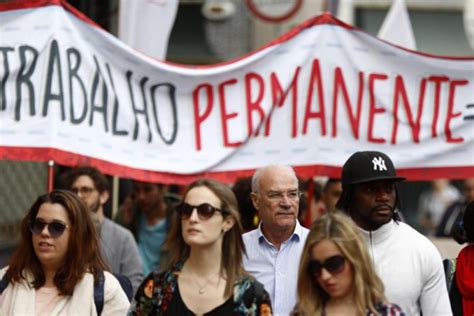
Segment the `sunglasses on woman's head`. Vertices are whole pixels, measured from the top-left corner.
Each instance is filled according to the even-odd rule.
[[[321,277],[323,267],[327,271],[332,274],[337,274],[343,271],[344,267],[345,259],[342,255],[336,255],[326,259],[322,262],[317,260],[310,260],[308,266],[308,273],[315,277]]]
[[[207,220],[213,216],[216,211],[222,212],[221,210],[207,203],[203,203],[197,206],[191,205],[185,202],[184,202],[178,206],[176,210],[179,215],[182,219],[189,219],[191,216],[194,209],[196,209],[200,220]]]
[[[52,238],[55,239],[61,236],[68,227],[68,225],[58,220],[53,220],[53,221],[49,223],[41,219],[35,218],[34,220],[30,222],[29,227],[31,232],[35,235],[40,235],[46,226],[47,228],[49,233]]]

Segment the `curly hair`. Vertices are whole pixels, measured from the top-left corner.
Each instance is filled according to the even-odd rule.
[[[301,315],[321,315],[325,304],[329,300],[329,296],[308,272],[308,266],[311,259],[311,251],[315,245],[324,240],[329,240],[334,242],[353,269],[353,285],[354,301],[359,315],[364,315],[368,309],[377,315],[376,304],[385,302],[383,283],[375,271],[372,261],[369,256],[366,246],[356,226],[348,216],[340,212],[327,213],[316,220],[313,224],[311,228],[304,247],[299,267],[297,293],[298,297],[298,303],[296,312]]]
[[[25,273],[27,271],[33,274],[33,287],[36,289],[41,288],[45,283],[45,274],[33,247],[32,234],[29,228],[29,223],[35,219],[41,206],[45,203],[60,204],[66,211],[71,224],[71,232],[67,247],[67,251],[63,263],[56,273],[53,280],[61,295],[73,295],[74,288],[87,271],[93,274],[96,283],[102,270],[109,270],[101,254],[99,241],[97,232],[90,216],[90,214],[85,205],[76,194],[65,190],[55,190],[51,192],[38,197],[20,223],[21,240],[10,261],[8,270],[5,277],[8,282],[20,282],[27,279]]]

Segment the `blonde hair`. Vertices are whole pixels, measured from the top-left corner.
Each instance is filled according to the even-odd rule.
[[[227,283],[224,294],[226,297],[232,295],[234,284],[237,278],[245,274],[242,263],[243,256],[246,252],[242,237],[243,230],[240,220],[240,215],[236,198],[234,194],[230,188],[224,184],[214,180],[208,179],[199,179],[189,185],[186,190],[183,196],[183,200],[191,189],[198,187],[205,187],[212,191],[221,201],[221,208],[224,217],[231,217],[236,221],[231,229],[225,233],[222,244],[221,275],[225,275]],[[181,221],[174,213],[170,230],[164,246],[170,253],[168,263],[167,261],[166,270],[170,270],[179,262],[184,262],[190,256],[190,247],[185,242],[182,235]]]
[[[298,298],[298,306],[296,312],[300,315],[318,315],[322,314],[325,303],[330,299],[329,295],[325,292],[308,272],[308,264],[311,259],[311,250],[318,243],[324,240],[329,240],[335,243],[347,261],[353,268],[353,283],[354,303],[356,307],[358,315],[365,315],[368,308],[372,312],[378,315],[375,307],[378,303],[382,303],[386,302],[383,284],[381,280],[376,273],[365,244],[356,226],[348,216],[338,212],[332,212],[324,215],[315,221],[311,228],[304,247],[299,268],[297,292]]]

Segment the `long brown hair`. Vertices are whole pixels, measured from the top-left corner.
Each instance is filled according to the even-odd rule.
[[[10,261],[8,270],[5,276],[8,282],[20,282],[27,279],[25,272],[29,271],[33,276],[33,281],[32,286],[36,289],[41,288],[45,283],[45,276],[40,262],[34,251],[32,239],[32,234],[29,228],[29,223],[35,219],[40,208],[44,203],[59,204],[64,207],[71,223],[70,228],[71,231],[66,254],[63,263],[56,273],[53,280],[54,284],[62,295],[72,295],[76,285],[82,278],[87,271],[94,275],[94,280],[97,281],[101,271],[108,270],[107,266],[104,261],[101,254],[97,233],[86,206],[74,193],[64,190],[56,190],[47,194],[41,195],[33,204],[28,212],[22,220],[20,224],[21,239],[18,247],[12,256]]]
[[[232,294],[234,283],[237,278],[245,273],[242,264],[242,259],[245,252],[245,247],[243,243],[242,236],[243,229],[240,220],[237,201],[231,189],[224,184],[214,180],[208,179],[199,179],[189,185],[186,190],[183,196],[183,200],[191,189],[198,187],[205,187],[212,191],[221,201],[221,206],[223,217],[231,216],[236,221],[230,230],[225,233],[222,245],[221,274],[226,276],[227,282],[224,295],[229,296]],[[181,222],[177,215],[173,214],[172,224],[164,247],[171,252],[167,264],[166,269],[171,269],[179,262],[185,261],[190,256],[190,247],[185,242],[182,235],[182,231]]]
[[[346,259],[348,263],[352,265],[354,276],[353,285],[354,301],[357,309],[358,315],[365,315],[367,310],[371,310],[374,314],[378,314],[375,308],[376,304],[386,302],[383,284],[376,272],[368,253],[367,248],[356,226],[349,217],[339,212],[330,212],[317,219],[314,223],[311,228],[304,247],[299,268],[297,292],[298,296],[298,314],[305,315],[318,315],[322,314],[324,305],[329,299],[329,295],[321,288],[316,280],[308,272],[308,266],[311,259],[311,250],[318,243],[324,240],[329,240],[335,243]]]

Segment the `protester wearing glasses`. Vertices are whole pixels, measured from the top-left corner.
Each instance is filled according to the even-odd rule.
[[[100,246],[102,254],[108,265],[113,273],[121,274],[129,279],[134,293],[143,280],[143,269],[137,245],[131,232],[127,229],[105,217],[104,212],[104,206],[109,198],[109,183],[107,177],[95,168],[90,166],[80,166],[70,170],[65,176],[67,187],[81,198],[89,210],[100,237]]]
[[[243,239],[248,254],[244,257],[244,268],[261,282],[269,293],[272,303],[274,315],[288,315],[295,305],[298,268],[300,258],[307,235],[309,230],[300,225],[297,219],[299,210],[300,195],[298,181],[294,171],[290,166],[272,165],[257,169],[252,178],[252,190],[251,197],[261,221],[257,229],[244,234]]]
[[[396,183],[406,179],[396,175],[396,171],[392,161],[385,153],[373,151],[357,152],[350,156],[343,166],[341,179],[343,190],[337,204],[338,208],[345,211],[359,227],[361,233],[369,249],[369,253],[379,276],[383,281],[385,289],[385,294],[390,301],[399,305],[407,315],[443,315],[452,315],[451,311],[441,256],[435,246],[424,236],[405,223],[401,222],[397,210],[400,206]]]
[[[381,280],[377,275],[364,243],[357,228],[351,220],[343,214],[330,212],[317,219],[312,226],[305,245],[299,267],[298,282],[298,303],[292,315],[393,315],[405,315],[397,305],[388,303],[384,295],[384,288]]]
[[[0,315],[98,315],[94,299],[94,283],[103,277],[103,300],[102,315],[124,315],[129,307],[128,300],[119,283],[112,274],[103,271],[107,268],[101,256],[96,232],[88,211],[80,199],[73,192],[58,190],[39,197],[21,222],[20,228],[21,238],[19,245],[10,261],[10,265],[0,271],[0,276],[7,285],[0,298]]]
[[[183,202],[177,208],[165,246],[171,250],[167,268],[161,272],[153,272],[146,277],[136,294],[128,315],[270,315],[271,311],[269,298],[262,285],[244,272],[242,265],[242,257],[245,251],[241,236],[242,230],[236,199],[230,188],[214,180],[200,179],[192,183],[185,192]]]

